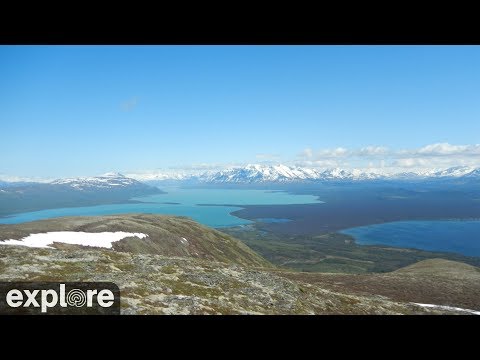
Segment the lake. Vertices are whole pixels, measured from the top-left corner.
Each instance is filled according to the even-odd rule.
[[[167,193],[134,198],[130,200],[140,201],[143,203],[114,204],[80,207],[75,207],[51,209],[16,214],[0,219],[0,224],[12,224],[65,216],[86,216],[133,213],[145,213],[187,216],[205,225],[213,227],[223,227],[234,226],[253,223],[251,221],[230,215],[231,212],[241,209],[240,205],[275,205],[298,204],[321,203],[315,195],[300,195],[292,194],[282,191],[219,189],[201,189],[163,188]]]
[[[366,245],[374,245],[378,244],[399,247],[413,248],[432,251],[442,251],[458,253],[469,256],[480,256],[480,220],[437,220],[433,221],[400,221],[350,228],[339,232],[353,236],[359,244]]]

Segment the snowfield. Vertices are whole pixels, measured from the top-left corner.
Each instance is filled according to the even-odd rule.
[[[441,179],[476,179],[480,177],[480,169],[469,166],[458,166],[445,169],[434,169],[395,173],[386,172],[380,169],[372,170],[355,168],[351,169],[333,168],[323,169],[281,165],[272,165],[250,164],[242,167],[238,166],[226,168],[220,171],[214,170],[203,171],[197,170],[190,171],[184,170],[177,172],[171,170],[139,173],[131,173],[126,176],[119,173],[107,173],[100,176],[90,177],[57,179],[57,180],[47,182],[54,185],[63,185],[78,191],[103,189],[104,190],[140,185],[142,181],[164,181],[168,180],[183,181],[197,181],[205,183],[263,183],[276,182],[281,183],[319,181],[356,181],[379,180],[418,180]],[[2,193],[6,191],[0,189]]]
[[[423,172],[395,173],[383,173],[371,172],[366,169],[350,169],[332,168],[323,170],[303,167],[294,167],[283,165],[265,165],[251,164],[243,167],[235,167],[216,172],[207,172],[196,177],[202,182],[217,183],[250,183],[273,182],[281,182],[337,180],[358,181],[356,180],[417,179],[428,179],[441,178],[445,179],[460,178],[464,177],[469,178],[475,178],[480,176],[480,169],[476,169],[466,166],[459,166],[447,169],[441,171],[435,170]]]
[[[55,242],[59,243],[108,248],[112,248],[112,243],[128,237],[136,237],[142,239],[149,236],[143,233],[113,232],[90,233],[84,232],[61,231],[59,232],[52,232],[32,234],[20,240],[9,239],[9,240],[0,241],[0,245],[13,245],[40,248],[54,248],[51,245]]]
[[[125,187],[137,184],[137,181],[133,179],[125,177],[124,175],[117,173],[108,173],[101,176],[94,177],[74,178],[56,179],[49,184],[58,185],[63,185],[68,186],[76,190],[97,189],[108,189],[114,187]]]
[[[431,304],[413,303],[416,305],[428,308],[436,308],[442,310],[450,310],[464,312],[469,313],[475,315],[480,315],[480,311],[455,307],[440,305]]]

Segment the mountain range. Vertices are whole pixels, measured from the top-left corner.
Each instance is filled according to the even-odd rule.
[[[135,186],[141,186],[142,184],[138,181],[134,179],[126,177],[119,173],[107,173],[100,176],[94,177],[68,178],[62,179],[58,179],[51,182],[48,184],[55,185],[61,185],[69,187],[75,190],[81,191],[95,189],[102,189],[123,188]]]
[[[0,185],[0,216],[20,212],[34,211],[43,209],[58,208],[76,206],[89,206],[101,204],[109,204],[121,202],[130,202],[133,197],[149,195],[163,192],[162,190],[139,181],[124,176],[115,172],[96,177],[77,178],[69,179],[61,179],[46,183],[11,183],[7,186]]]
[[[306,182],[329,181],[358,181],[381,180],[402,180],[465,179],[480,178],[480,169],[466,166],[459,166],[437,171],[413,172],[406,172],[391,174],[382,174],[356,169],[350,170],[338,168],[333,168],[321,170],[311,168],[280,165],[268,165],[250,164],[243,167],[235,167],[219,171],[208,171],[197,175],[175,174],[168,174],[163,173],[143,175],[135,174],[131,174],[130,176],[140,181],[150,182],[161,181],[194,181],[202,183],[230,183],[234,184],[257,183],[283,183]]]
[[[190,175],[186,173],[163,173],[131,174],[125,175],[118,173],[107,173],[100,176],[58,179],[47,183],[23,182],[12,182],[0,181],[0,193],[11,192],[22,193],[27,189],[38,185],[73,190],[80,192],[85,192],[103,190],[111,190],[136,189],[141,191],[146,189],[145,184],[154,185],[168,181],[179,182],[190,182],[212,184],[240,184],[273,183],[318,182],[329,181],[360,181],[383,180],[461,180],[475,180],[480,178],[480,169],[466,166],[457,166],[438,171],[412,172],[406,172],[391,174],[382,174],[356,169],[351,170],[336,168],[321,170],[311,168],[280,165],[268,165],[250,164],[243,167],[234,167],[219,171],[207,171],[200,174]]]

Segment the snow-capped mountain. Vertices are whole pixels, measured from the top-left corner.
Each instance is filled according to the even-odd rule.
[[[363,171],[359,169],[348,170],[337,168],[329,169],[323,171],[319,173],[319,177],[314,180],[373,180],[383,178],[384,176],[376,173]]]
[[[397,173],[387,176],[385,177],[399,180],[413,180],[427,177],[432,175],[432,172],[428,173],[410,172],[399,172],[401,173]]]
[[[131,198],[164,193],[160,189],[143,183],[116,173],[110,173],[99,176],[63,179],[54,180],[47,183],[34,183],[5,187],[0,187],[0,215],[4,213],[32,211],[57,208],[100,205],[116,203],[125,203],[129,202]]]
[[[263,165],[255,165],[251,164],[244,167],[233,168],[213,173],[207,173],[198,177],[198,181],[212,183],[251,183],[274,182],[294,182],[324,180],[360,180],[377,179],[382,177],[381,175],[372,173],[364,172],[356,169],[351,171],[337,168],[320,171],[315,169],[299,167],[291,167],[284,165],[273,165],[269,166]]]
[[[133,186],[144,185],[136,180],[126,177],[119,173],[107,173],[100,176],[94,177],[68,178],[62,179],[58,179],[49,183],[52,185],[63,185],[68,186],[76,190],[87,190],[104,189],[123,188]]]
[[[242,183],[265,182],[286,182],[294,180],[306,180],[318,177],[318,171],[311,169],[295,168],[282,165],[267,166],[261,165],[246,165],[248,166],[227,169],[222,171],[211,173],[205,173],[199,176],[198,179],[203,182],[222,183]]]
[[[468,178],[479,178],[480,180],[480,168],[476,168],[478,169],[475,169],[463,176],[463,177]]]
[[[473,173],[471,172],[477,171],[477,173],[479,169],[475,170],[475,168],[467,166],[455,166],[457,167],[452,167],[444,170],[435,172],[432,176],[437,177],[452,177],[471,176],[469,175]]]
[[[178,181],[191,179],[195,175],[184,172],[180,172],[164,171],[166,172],[138,173],[129,173],[125,176],[140,181],[147,181],[145,182],[154,181],[176,180]]]
[[[463,166],[455,167],[439,171],[407,172],[392,174],[381,174],[357,169],[349,170],[336,168],[321,170],[299,167],[291,167],[284,165],[246,165],[248,166],[232,168],[217,172],[210,173],[206,173],[197,177],[200,182],[215,183],[255,183],[278,182],[286,183],[293,182],[332,181],[351,181],[384,180],[408,180],[462,178],[464,177],[469,178],[480,177],[480,169],[476,169]]]
[[[109,173],[94,177],[72,178],[54,180],[49,184],[56,185],[66,185],[76,190],[117,189],[132,187],[145,186],[143,182],[150,184],[169,180],[178,181],[191,181],[216,184],[224,183],[241,184],[268,183],[283,183],[329,181],[357,181],[380,180],[404,180],[463,179],[469,179],[480,178],[480,169],[464,166],[458,166],[438,171],[406,172],[391,174],[381,174],[358,169],[349,170],[338,168],[333,168],[324,170],[302,167],[297,167],[282,165],[270,165],[250,164],[243,167],[234,167],[219,171],[208,171],[201,174],[189,174],[185,172],[178,172],[131,174],[127,177],[118,173]],[[135,179],[129,176],[135,176]]]
[[[391,174],[365,171],[361,169],[348,169],[334,168],[322,170],[303,167],[281,165],[267,165],[251,164],[243,167],[234,167],[219,171],[209,171],[201,173],[190,173],[186,171],[173,172],[173,171],[131,174],[125,176],[119,173],[107,173],[100,176],[58,179],[43,184],[70,188],[74,190],[129,190],[149,191],[147,184],[160,187],[169,181],[178,182],[209,183],[213,184],[229,183],[236,184],[313,182],[320,181],[368,181],[373,180],[424,181],[430,180],[453,181],[457,180],[470,182],[480,179],[480,168],[464,166],[458,166],[442,170],[431,170],[404,172]],[[6,192],[8,187],[24,187],[37,185],[40,183],[0,182],[0,187]]]

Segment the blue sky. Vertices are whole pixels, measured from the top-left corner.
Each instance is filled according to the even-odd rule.
[[[0,176],[53,177],[93,175],[109,171],[136,172],[175,168],[195,169],[258,162],[278,162],[316,167],[339,166],[410,168],[448,166],[457,164],[476,165],[479,158],[480,110],[480,47],[473,46],[0,46]]]

